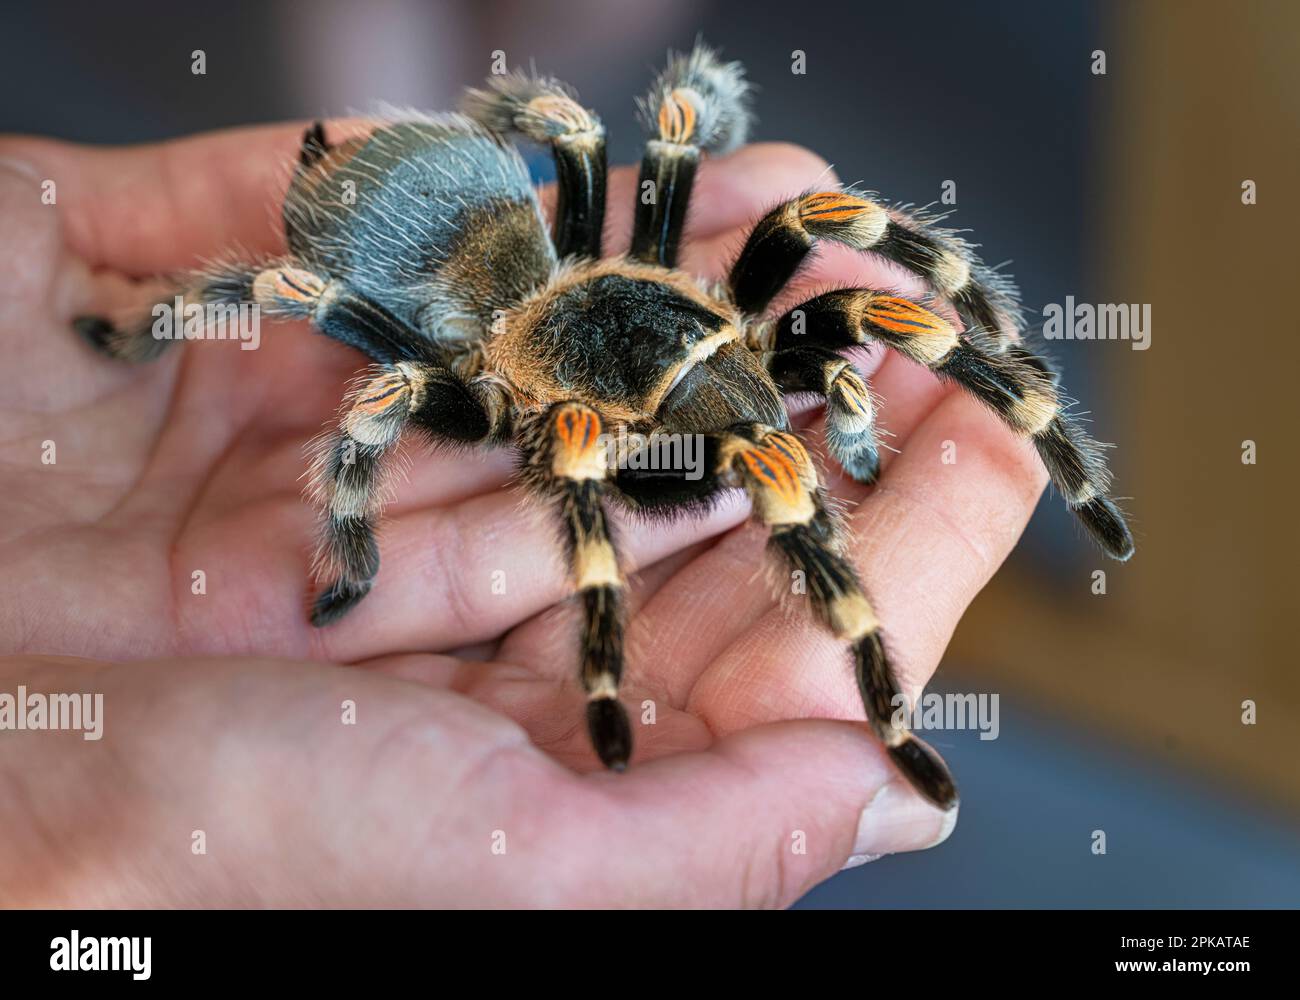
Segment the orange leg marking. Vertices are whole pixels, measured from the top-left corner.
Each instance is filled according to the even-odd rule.
[[[849,221],[877,208],[873,203],[865,199],[840,192],[819,192],[804,197],[799,204],[800,219],[805,222],[844,222]]]
[[[873,296],[866,305],[865,314],[867,320],[884,329],[906,335],[940,334],[946,336],[953,332],[952,325],[939,316],[906,299],[889,296]]]
[[[789,453],[779,447],[760,446],[742,451],[741,456],[749,472],[753,478],[775,493],[782,502],[792,506],[798,503],[804,490],[798,470]]]
[[[660,137],[664,141],[681,144],[687,143],[693,135],[696,123],[696,112],[687,92],[680,88],[672,91],[661,104],[658,116],[658,122]]]
[[[604,478],[606,471],[603,452],[599,442],[602,426],[599,416],[592,410],[584,406],[565,406],[559,410],[555,417],[555,431],[558,444],[553,459],[553,470],[560,477],[575,479]]]
[[[594,126],[589,114],[584,108],[568,97],[556,94],[545,94],[531,100],[528,105],[529,109],[545,119],[558,125],[566,132],[574,133],[590,131]]]

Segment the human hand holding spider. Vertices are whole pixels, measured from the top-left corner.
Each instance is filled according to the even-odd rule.
[[[655,724],[638,726],[635,765],[626,775],[599,774],[580,722],[582,697],[572,679],[572,614],[547,610],[567,592],[552,525],[506,491],[508,455],[417,455],[384,525],[384,590],[331,630],[312,631],[301,613],[313,515],[298,495],[303,446],[332,411],[357,357],[301,328],[268,330],[258,352],[213,342],[142,368],[116,368],[66,334],[73,315],[140,297],[119,278],[178,269],[233,243],[272,254],[279,236],[266,217],[302,130],[275,127],[125,151],[94,151],[21,139],[3,144],[0,180],[0,270],[11,276],[0,313],[0,400],[5,426],[0,595],[1,690],[104,691],[105,739],[34,733],[3,741],[0,766],[26,795],[6,795],[0,807],[9,836],[0,851],[8,902],[229,905],[257,903],[663,905],[786,904],[854,856],[925,847],[948,833],[951,821],[912,793],[863,725],[796,719],[861,719],[862,707],[841,643],[777,601],[763,574],[763,532],[750,526],[713,539],[746,518],[742,500],[671,528],[619,525],[633,577],[624,698],[636,716],[652,701]],[[1018,538],[1047,477],[1032,450],[977,405],[901,358],[864,357],[891,441],[880,483],[868,490],[828,470],[833,493],[852,505],[853,559],[888,630],[897,670],[914,692],[928,680],[960,615]],[[701,167],[685,269],[720,277],[748,225],[776,200],[825,179],[824,163],[790,146],[757,145]],[[921,291],[918,280],[879,261],[832,249],[779,306],[827,283]],[[614,172],[610,205],[631,204],[632,173]],[[630,218],[612,209],[608,245],[625,247]],[[196,829],[206,832],[207,856],[186,849]],[[939,461],[948,440],[960,447],[956,468]],[[44,179],[55,180],[56,206],[41,203]],[[356,725],[341,725],[344,701],[356,703]],[[793,833],[803,830],[806,854],[791,851]]]

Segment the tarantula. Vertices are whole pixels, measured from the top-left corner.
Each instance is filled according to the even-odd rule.
[[[381,464],[408,427],[441,442],[518,445],[524,488],[556,502],[582,621],[578,655],[591,742],[604,765],[622,770],[632,752],[631,728],[617,693],[623,669],[624,576],[602,504],[613,499],[650,515],[700,507],[726,487],[745,489],[777,555],[803,574],[819,620],[851,649],[866,715],[896,765],[923,795],[945,809],[957,803],[956,786],[939,755],[893,720],[901,696],[872,607],[844,553],[842,520],[827,500],[809,452],[790,429],[783,394],[807,391],[825,397],[827,450],[854,479],[871,484],[880,468],[871,393],[842,349],[877,340],[968,391],[1035,446],[1067,504],[1110,556],[1126,560],[1134,547],[1122,515],[1105,493],[1109,479],[1099,446],[1063,411],[1056,373],[1021,344],[1017,292],[952,232],[855,189],[808,192],[773,208],[755,225],[723,285],[710,288],[675,267],[694,176],[702,154],[730,150],[744,141],[750,118],[744,70],[701,47],[672,58],[640,107],[648,132],[629,254],[601,259],[606,179],[604,128],[568,87],[552,79],[515,74],[468,93],[461,115],[393,115],[334,145],[318,122],[306,132],[282,212],[290,255],[285,259],[215,267],[178,282],[184,301],[205,304],[254,303],[272,317],[310,320],[319,331],[360,351],[376,365],[352,395],[313,472],[326,512],[322,548],[330,579],[309,613],[317,627],[337,621],[369,593],[380,563],[375,536]],[[849,288],[823,293],[771,321],[762,314],[823,240],[878,254],[921,276],[963,322],[964,332],[935,311],[884,290]],[[696,476],[657,462],[612,461],[603,442],[620,430],[635,431],[649,449],[669,435],[698,435],[705,466]],[[104,352],[127,360],[148,360],[167,346],[146,321],[117,328],[102,318],[83,317],[77,328]],[[555,161],[558,196],[551,236],[524,162],[506,138],[513,133],[548,147]]]

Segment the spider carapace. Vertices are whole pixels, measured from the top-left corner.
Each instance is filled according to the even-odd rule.
[[[524,488],[553,501],[563,526],[571,581],[582,615],[577,655],[591,741],[603,764],[621,770],[632,752],[631,726],[617,695],[623,668],[624,570],[606,522],[607,501],[653,515],[703,506],[724,488],[744,489],[777,557],[803,576],[814,612],[851,652],[868,719],[899,769],[924,796],[945,809],[958,801],[954,782],[938,754],[896,722],[901,697],[878,622],[846,553],[841,517],[827,502],[815,463],[789,424],[782,396],[800,391],[825,397],[827,451],[855,480],[873,482],[880,467],[871,390],[842,351],[877,340],[976,396],[1016,432],[1031,439],[1067,504],[1106,551],[1121,560],[1132,554],[1131,534],[1106,491],[1109,478],[1099,447],[1064,410],[1055,372],[1023,345],[1016,290],[953,232],[854,189],[807,192],[775,207],[755,225],[724,282],[709,287],[675,267],[695,171],[702,155],[727,151],[744,141],[750,115],[742,67],[701,48],[672,59],[641,106],[648,132],[628,255],[601,259],[606,170],[603,126],[553,79],[511,74],[468,94],[462,115],[393,114],[331,144],[319,123],[307,131],[284,205],[288,258],[217,266],[177,281],[187,303],[256,303],[265,316],[309,319],[319,331],[359,350],[374,363],[345,405],[340,425],[320,449],[313,477],[325,511],[320,564],[325,584],[309,614],[318,627],[337,621],[369,593],[380,565],[375,532],[382,464],[408,428],[441,442],[517,445]],[[934,293],[933,309],[884,290],[854,287],[820,294],[779,317],[764,317],[770,303],[822,241],[880,255],[925,278]],[[697,435],[704,462],[696,472],[616,458],[606,443],[625,429],[651,448],[666,435]],[[118,326],[87,316],[77,326],[98,348],[123,359],[146,360],[167,346],[146,321]],[[509,135],[520,135],[550,148],[558,172],[555,220],[549,235],[536,193]]]

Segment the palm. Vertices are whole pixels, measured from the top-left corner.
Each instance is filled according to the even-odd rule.
[[[507,452],[455,457],[414,450],[379,535],[383,562],[373,593],[341,623],[319,631],[306,623],[316,512],[301,496],[306,444],[332,421],[347,380],[362,366],[362,358],[300,326],[266,326],[257,352],[226,342],[185,345],[151,366],[126,369],[97,357],[68,329],[72,315],[143,297],[118,279],[90,276],[76,258],[133,274],[176,268],[233,241],[274,253],[264,208],[297,129],[245,133],[261,150],[219,176],[210,161],[235,138],[217,136],[167,148],[171,162],[186,161],[208,190],[151,197],[140,177],[128,211],[89,181],[70,190],[62,227],[24,184],[2,189],[14,226],[0,256],[23,265],[5,307],[0,419],[14,429],[1,454],[11,486],[1,493],[0,639],[6,650],[116,658],[242,654],[354,663],[375,670],[361,683],[385,706],[380,723],[401,728],[409,681],[471,697],[524,726],[534,745],[575,770],[592,770],[576,673],[576,620],[567,606],[556,527],[506,488],[512,462]],[[707,748],[730,733],[781,719],[863,717],[846,653],[765,570],[764,537],[751,527],[707,541],[746,516],[738,498],[698,524],[622,526],[622,545],[634,570],[625,698],[636,724],[636,761]],[[942,391],[928,374],[890,357],[873,379],[893,447],[881,484],[852,517],[856,559],[907,685],[918,690],[933,670],[961,611],[1014,543],[1045,480],[1031,452],[970,402]],[[805,153],[758,147],[702,171],[687,268],[716,277],[743,227],[771,202],[816,180],[823,168]],[[811,282],[906,287],[906,279],[858,256],[830,254]],[[90,174],[64,146],[19,142],[9,151],[51,173]],[[625,240],[632,176],[620,170],[611,178],[611,244]],[[301,701],[337,685],[337,671],[325,665],[291,674]],[[944,441],[958,439],[962,461],[950,469],[937,460]],[[838,496],[856,504],[866,492],[831,475]],[[166,213],[171,204],[194,205],[193,217]],[[54,442],[55,463],[41,464],[44,442]],[[222,665],[208,679],[248,672]],[[443,708],[462,699],[429,691]],[[113,239],[129,221],[135,240]],[[491,752],[481,739],[463,753]]]

